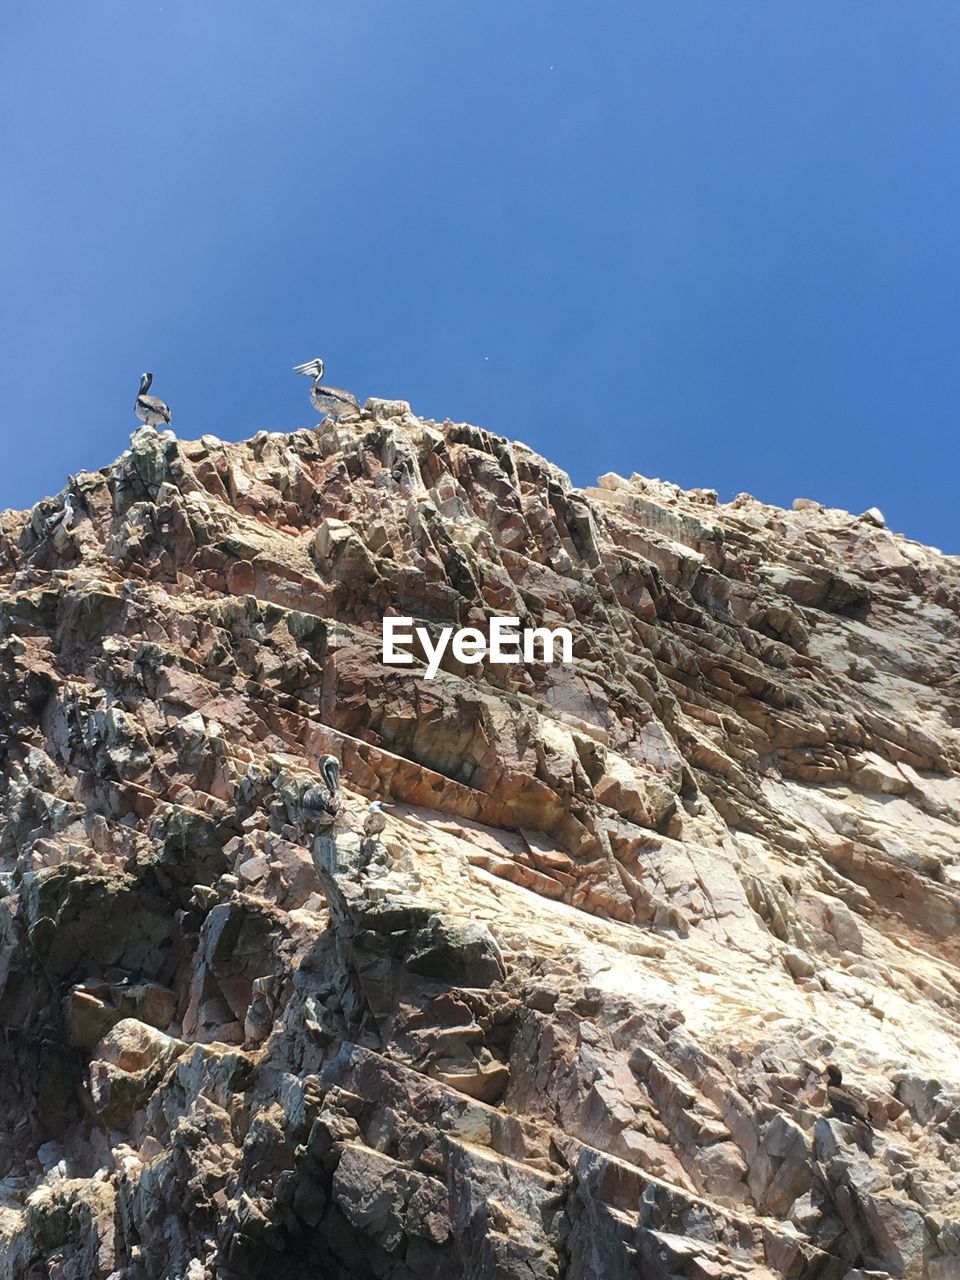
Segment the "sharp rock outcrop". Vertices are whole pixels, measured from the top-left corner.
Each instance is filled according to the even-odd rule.
[[[448,1277],[858,1280],[867,1274],[945,1280],[960,1276],[960,564],[889,532],[876,512],[857,517],[800,499],[792,511],[614,474],[584,492],[530,449],[469,425],[420,421],[402,401],[371,401],[350,421],[233,444],[140,430],[121,459],[28,511],[0,515],[0,1277],[118,1280],[337,1277]],[[381,618],[407,614],[429,628],[484,626],[492,614],[573,632],[573,662],[467,666],[446,653],[438,678],[380,662]],[[302,802],[325,752],[341,761],[344,805],[333,826],[313,823]],[[372,798],[390,801],[380,831],[363,832]]]

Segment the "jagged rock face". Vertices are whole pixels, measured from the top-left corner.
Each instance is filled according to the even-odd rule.
[[[234,445],[140,431],[114,466],[75,477],[68,494],[0,518],[0,1023],[0,1277],[186,1277],[574,1278],[960,1276],[960,972],[960,565],[862,518],[799,501],[794,512],[614,475],[584,493],[531,450],[467,425],[422,423],[400,402],[371,402],[356,420]],[[574,632],[572,664],[463,667],[447,656],[438,679],[380,662],[380,624],[392,612],[432,626],[481,626],[493,613]],[[342,761],[345,807],[333,829],[313,824],[302,801],[325,751]],[[370,798],[391,801],[383,832],[362,835]],[[828,1061],[843,1069],[840,1093],[824,1079]]]

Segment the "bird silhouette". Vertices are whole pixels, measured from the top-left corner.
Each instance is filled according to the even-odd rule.
[[[868,1155],[874,1154],[874,1142],[873,1123],[865,1100],[856,1092],[843,1085],[841,1068],[831,1063],[826,1067],[827,1085],[826,1091],[828,1104],[832,1116],[851,1127],[857,1143]]]
[[[827,1100],[833,1114],[839,1119],[848,1123],[857,1121],[868,1126],[872,1125],[869,1112],[862,1098],[842,1083],[842,1071],[837,1065],[830,1063],[826,1069],[827,1081]]]

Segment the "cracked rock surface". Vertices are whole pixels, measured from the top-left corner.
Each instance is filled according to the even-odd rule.
[[[370,401],[354,420],[232,444],[139,430],[120,460],[27,511],[0,514],[0,1280],[297,1280],[311,1278],[559,1280],[960,1278],[960,562],[888,532],[874,509],[859,517],[800,499],[792,511],[615,474],[582,491],[532,450],[469,425],[420,421],[403,401]],[[492,614],[573,632],[571,664],[459,665],[447,651],[439,674],[381,664],[381,618],[408,615],[424,627],[485,627]],[[324,752],[342,761],[344,810],[327,828],[303,802]],[[363,834],[371,799],[390,802],[382,832]]]

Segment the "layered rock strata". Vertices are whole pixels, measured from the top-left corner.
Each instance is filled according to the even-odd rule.
[[[584,491],[528,448],[469,425],[420,421],[404,402],[371,401],[353,421],[233,444],[139,431],[120,460],[31,509],[0,515],[0,1276],[85,1280],[495,1277],[857,1280],[868,1273],[938,1280],[960,1277],[960,780],[960,564],[885,530],[876,511],[857,517],[801,500],[793,511],[613,474]],[[574,633],[573,663],[461,666],[447,653],[438,678],[380,662],[381,618],[395,613],[433,628],[484,626],[493,614]],[[317,829],[300,803],[323,752],[342,761],[345,808],[335,829]],[[370,799],[390,801],[383,832],[362,834]]]

